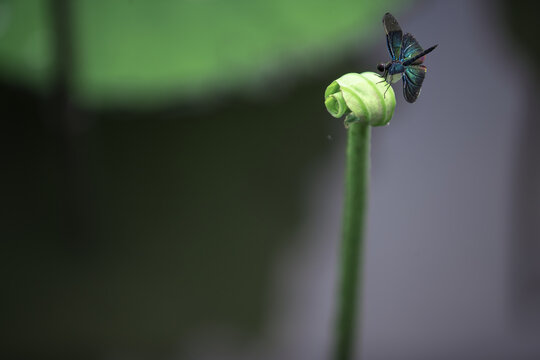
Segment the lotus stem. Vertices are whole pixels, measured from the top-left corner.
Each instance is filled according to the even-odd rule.
[[[340,266],[334,347],[334,360],[350,360],[354,353],[355,347],[359,342],[360,332],[355,330],[362,298],[363,255],[369,188],[370,146],[371,126],[387,125],[392,117],[396,105],[395,95],[392,88],[387,88],[386,82],[381,82],[381,76],[368,72],[360,74],[346,74],[329,85],[325,94],[325,105],[332,116],[337,117],[345,116],[345,123],[348,133],[346,156],[345,197],[342,237],[340,257]]]

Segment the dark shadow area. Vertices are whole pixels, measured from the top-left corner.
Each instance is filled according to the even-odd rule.
[[[330,122],[320,101],[320,92],[331,73],[293,87],[285,97],[262,103],[240,98],[223,99],[212,108],[185,106],[144,112],[121,109],[98,112],[77,110],[89,120],[85,131],[69,135],[69,147],[63,134],[51,126],[50,98],[3,83],[0,88],[4,124],[1,143],[7,158],[3,165],[2,272],[4,288],[3,327],[9,330],[2,347],[12,353],[49,354],[53,357],[99,358],[100,351],[118,347],[152,352],[178,348],[181,338],[202,327],[222,324],[254,337],[264,324],[269,275],[273,258],[301,220],[301,201],[305,170],[329,149],[328,134],[341,127],[341,122]]]
[[[511,249],[513,256],[513,271],[511,280],[515,296],[510,300],[513,305],[515,319],[520,326],[540,328],[540,199],[540,163],[538,159],[540,155],[540,119],[538,115],[537,104],[540,93],[537,89],[540,74],[537,68],[526,69],[530,80],[526,105],[522,114],[524,118],[521,132],[520,149],[516,160],[515,207],[515,233],[512,239]],[[528,56],[533,65],[540,56],[540,49],[536,46],[531,46],[537,40],[537,16],[540,6],[537,2],[525,0],[517,1],[503,1],[503,12],[506,16],[507,24],[514,39]]]

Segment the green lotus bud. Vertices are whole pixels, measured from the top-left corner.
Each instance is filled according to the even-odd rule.
[[[372,72],[365,72],[361,74],[351,73],[344,75],[330,84],[325,91],[325,104],[327,109],[331,115],[337,118],[346,115],[345,125],[355,122],[365,122],[372,126],[380,126],[387,125],[392,117],[396,104],[395,94],[391,86],[377,74]]]

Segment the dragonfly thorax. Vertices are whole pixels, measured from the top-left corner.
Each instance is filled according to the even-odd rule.
[[[405,66],[399,61],[393,61],[388,68],[388,74],[392,75],[397,74],[403,73],[405,70]]]
[[[398,73],[396,74],[387,74],[385,80],[390,84],[396,83],[397,82],[402,78],[403,74],[402,73]]]
[[[405,71],[405,67],[403,65],[400,61],[393,61],[388,63],[386,71],[386,76],[385,78],[387,82],[391,84],[395,83],[401,79],[402,77],[403,72]]]
[[[404,65],[399,61],[391,61],[387,63],[381,63],[377,65],[377,70],[383,73],[382,76],[387,82],[391,84],[396,82],[400,80],[405,69]]]
[[[387,63],[381,63],[377,65],[377,70],[383,73],[382,77],[383,76],[388,83],[394,83],[400,80],[405,69],[401,61],[394,60],[396,61],[391,61]]]

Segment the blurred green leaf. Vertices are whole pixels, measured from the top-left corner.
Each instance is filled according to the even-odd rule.
[[[143,105],[160,100],[197,97],[266,83],[277,75],[294,71],[311,71],[367,41],[375,29],[382,42],[381,15],[389,9],[397,10],[403,2],[396,0],[377,1],[359,0],[324,1],[320,0],[281,0],[263,1],[245,0],[225,1],[213,0],[155,1],[133,0],[76,0],[73,5],[75,64],[74,84],[77,95],[83,100],[98,105],[125,102]],[[33,83],[46,81],[50,73],[51,55],[50,21],[45,1],[11,1],[3,2],[2,10],[12,14],[0,38],[0,63],[6,72],[16,69],[16,73]]]
[[[42,87],[48,82],[52,67],[52,47],[50,22],[48,15],[47,1],[43,0],[30,1],[26,0],[0,0],[0,73],[17,79],[21,79],[33,86]]]

